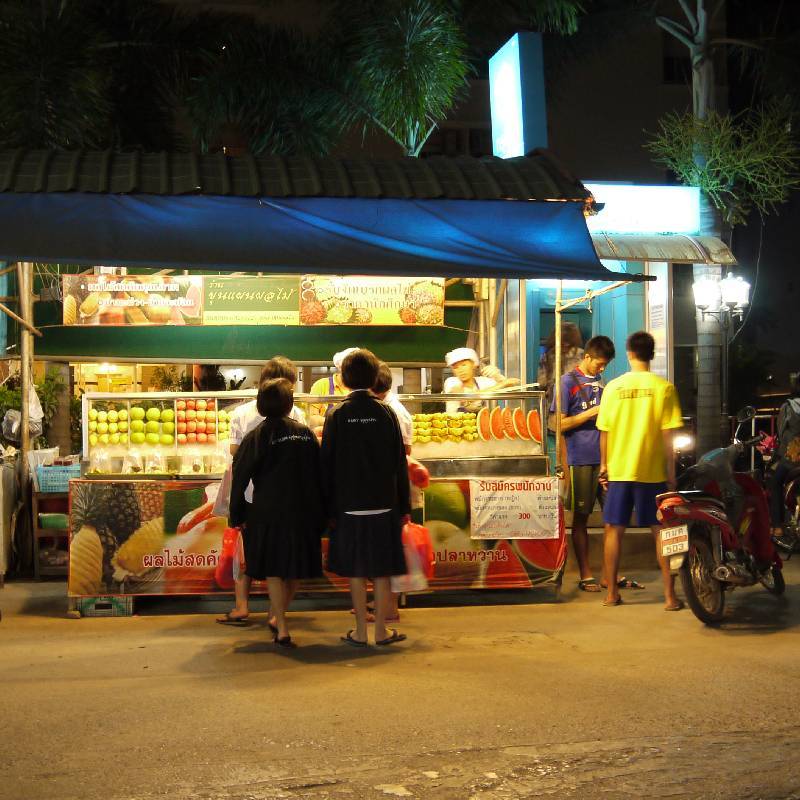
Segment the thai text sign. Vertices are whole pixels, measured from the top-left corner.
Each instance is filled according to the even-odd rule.
[[[471,539],[557,539],[559,534],[559,512],[558,479],[553,477],[531,478],[506,477],[470,480],[471,518]]]
[[[279,325],[442,326],[444,321],[445,280],[432,278],[398,278],[355,276],[272,275],[267,276],[63,275],[63,325]]]

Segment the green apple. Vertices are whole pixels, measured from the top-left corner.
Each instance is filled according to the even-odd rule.
[[[132,407],[130,413],[130,418],[133,420],[143,420],[145,417],[145,410],[140,407]]]
[[[172,421],[167,421],[162,423],[161,429],[163,434],[174,434],[175,430],[175,425]]]
[[[130,424],[130,430],[134,433],[139,433],[144,432],[145,428],[145,422],[140,419],[133,419]]]
[[[108,425],[108,432],[113,435],[117,433],[119,429],[118,428],[118,424],[115,422],[110,422]]]
[[[97,431],[98,423],[93,420],[88,422],[88,430],[91,432]]]
[[[158,433],[160,428],[158,421],[152,420],[148,420],[145,425],[145,429],[146,433]]]
[[[174,444],[174,437],[170,434],[165,433],[161,435],[160,440],[161,445],[168,446]]]
[[[110,436],[110,442],[112,445],[116,445],[120,443],[120,437],[119,433],[112,433]]]
[[[156,407],[152,407],[147,409],[145,417],[149,421],[158,421],[161,415],[161,411]]]
[[[98,443],[98,436],[94,433],[93,433],[89,435],[89,442],[90,446],[96,446]]]
[[[130,439],[132,444],[140,444],[144,443],[145,439],[145,433],[138,431],[132,433]]]
[[[163,422],[172,422],[175,418],[175,414],[174,410],[170,408],[167,408],[161,411],[160,417]]]
[[[109,428],[108,424],[104,421],[99,421],[97,425],[97,432],[102,435],[107,433]]]
[[[128,413],[126,409],[121,409],[118,413],[118,418],[120,421],[127,420],[128,418]]]
[[[128,422],[124,420],[120,420],[118,424],[118,430],[121,432],[126,432],[128,429]]]
[[[108,422],[113,423],[117,422],[118,420],[118,412],[115,410],[110,410],[107,416]]]
[[[97,416],[98,422],[106,422],[108,417],[108,415],[106,411],[100,411]]]
[[[91,408],[88,413],[88,418],[91,420],[96,420],[98,416],[98,413],[96,409],[92,408]]]
[[[126,434],[121,434],[120,437],[120,444],[127,445],[128,443],[128,435]]]
[[[145,440],[147,444],[153,445],[157,445],[159,442],[159,435],[156,433],[148,432],[145,436]]]
[[[104,433],[99,436],[99,443],[103,445],[105,445],[109,444],[110,439],[109,434],[105,433]]]

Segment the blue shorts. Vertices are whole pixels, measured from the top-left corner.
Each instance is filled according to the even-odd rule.
[[[637,524],[641,527],[649,527],[659,524],[656,514],[657,510],[656,496],[666,491],[667,487],[665,482],[653,483],[647,483],[632,481],[611,481],[608,485],[608,489],[605,501],[603,517],[606,524],[621,526],[626,526],[630,524],[632,512],[636,510]]]

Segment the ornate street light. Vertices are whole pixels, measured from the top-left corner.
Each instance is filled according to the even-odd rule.
[[[750,299],[750,284],[740,276],[735,276],[729,271],[725,278],[718,280],[706,277],[695,280],[692,286],[695,304],[703,317],[712,316],[717,320],[723,333],[722,396],[723,415],[728,418],[728,378],[729,346],[735,334],[735,328],[741,324]]]

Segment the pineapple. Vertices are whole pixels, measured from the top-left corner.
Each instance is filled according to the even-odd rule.
[[[113,565],[116,569],[116,578],[123,579],[129,574],[140,576],[150,568],[143,565],[143,556],[157,554],[164,546],[164,522],[163,517],[157,517],[144,524],[120,547],[114,558]]]
[[[141,483],[136,485],[136,492],[140,510],[141,522],[142,525],[155,518],[163,515],[163,494],[161,489],[156,485],[145,483]]]
[[[103,551],[101,543],[95,530],[87,525],[79,529],[70,542],[70,567],[68,589],[70,595],[97,595],[101,590],[103,566]]]

